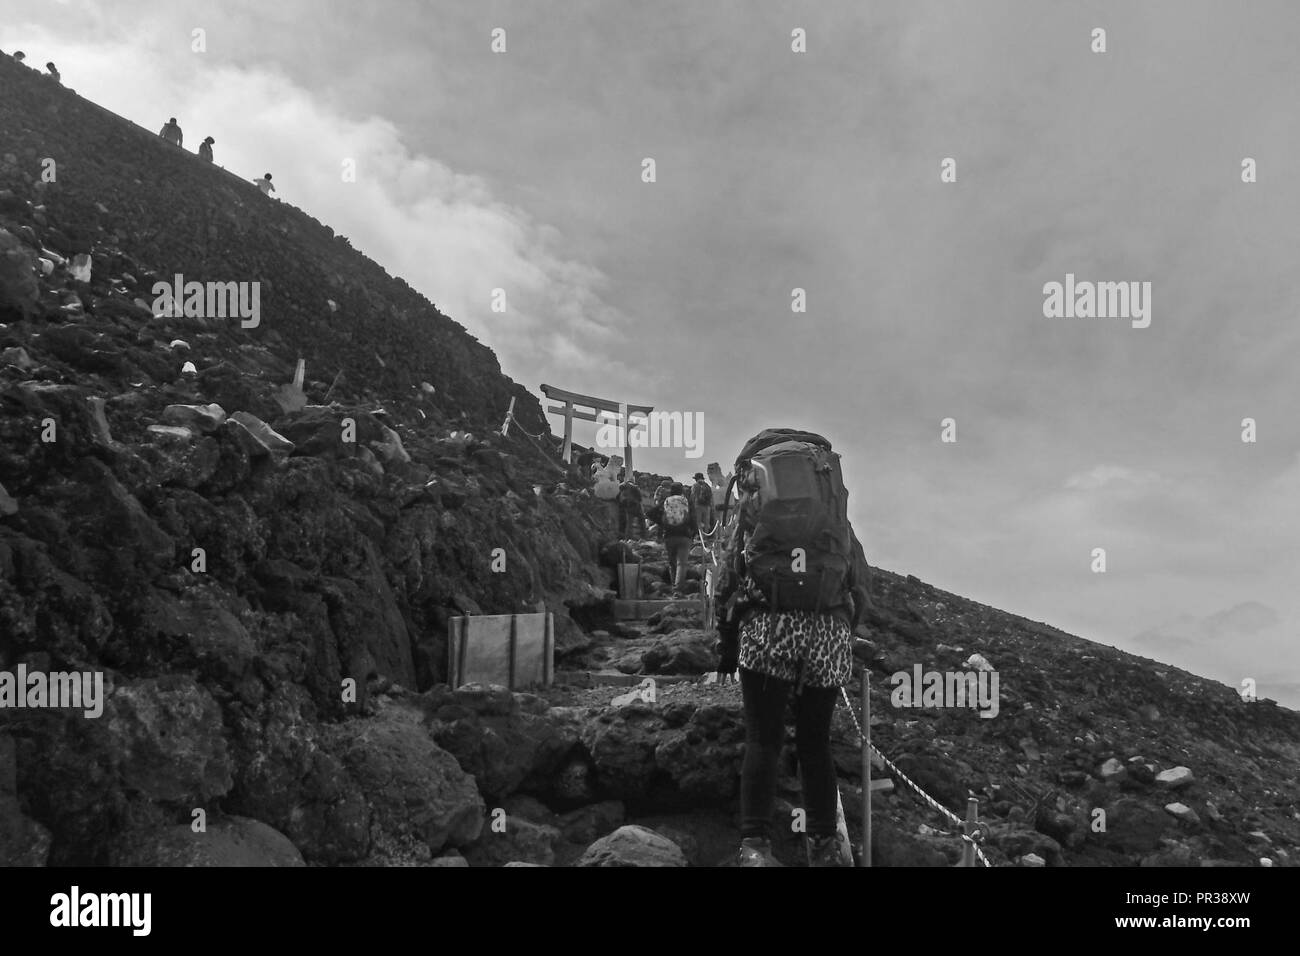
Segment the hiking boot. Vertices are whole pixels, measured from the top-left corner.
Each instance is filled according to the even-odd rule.
[[[783,865],[772,855],[771,842],[767,838],[743,838],[737,856],[737,866],[742,867],[779,867]]]
[[[838,838],[834,835],[822,837],[818,837],[809,835],[806,841],[806,848],[809,867],[839,867],[843,866],[840,854]]]

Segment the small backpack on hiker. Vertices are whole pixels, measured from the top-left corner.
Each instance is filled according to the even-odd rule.
[[[667,497],[664,501],[662,507],[662,519],[661,524],[665,535],[684,534],[689,527],[691,519],[689,503],[684,495],[677,494]]]

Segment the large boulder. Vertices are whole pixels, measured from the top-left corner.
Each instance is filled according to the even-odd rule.
[[[239,618],[237,608],[230,608],[217,589],[192,588],[180,595],[151,587],[145,602],[146,610],[133,637],[135,641],[152,643],[177,669],[197,669],[200,673],[231,682],[239,678],[251,664],[257,652],[256,643]]]
[[[576,864],[581,867],[685,867],[688,863],[680,848],[667,838],[647,828],[635,825],[625,825],[590,845]]]
[[[222,711],[211,694],[188,676],[175,675],[120,681],[107,674],[102,715],[92,719],[78,714],[39,722],[18,743],[18,793],[31,803],[33,812],[55,835],[55,864],[99,862],[104,841],[126,824],[145,827],[167,823],[167,815],[209,805],[232,789],[232,763],[223,734]]]
[[[233,816],[205,822],[205,832],[195,832],[191,824],[182,824],[146,831],[126,831],[113,843],[109,856],[111,866],[173,867],[300,867],[305,865],[301,854],[282,833],[256,820]]]
[[[704,674],[714,669],[717,661],[713,648],[714,639],[702,631],[694,629],[683,629],[659,640],[642,655],[644,674]]]
[[[53,837],[46,828],[22,813],[17,799],[15,750],[13,738],[6,734],[0,734],[0,867],[21,866],[46,866]]]
[[[366,857],[371,848],[370,824],[373,814],[358,782],[347,772],[342,760],[329,750],[326,735],[331,728],[318,725],[315,710],[304,688],[285,684],[255,707],[242,707],[232,721],[233,748],[236,756],[235,785],[225,806],[240,814],[260,818],[285,834],[310,862],[333,864],[358,861]]]
[[[463,769],[474,776],[482,793],[490,800],[502,800],[529,781],[545,790],[554,774],[565,765],[579,738],[574,713],[561,708],[548,708],[544,701],[526,694],[514,694],[504,687],[467,684],[454,691],[440,684],[422,698],[434,741],[454,755]]]
[[[330,749],[337,754],[374,809],[375,824],[397,839],[406,837],[424,842],[435,855],[445,847],[464,847],[479,837],[483,824],[485,806],[472,778],[460,768],[455,758],[437,745],[423,726],[423,715],[417,707],[385,702],[376,716],[349,720],[332,729]]]
[[[555,861],[554,847],[560,836],[560,831],[554,826],[533,821],[516,814],[503,814],[500,826],[494,826],[491,819],[475,845],[467,850],[465,855],[471,866],[499,866],[514,861],[519,861],[546,866],[552,865]]]
[[[1159,847],[1173,824],[1171,817],[1161,809],[1136,798],[1124,797],[1107,809],[1105,833],[1100,835],[1100,842],[1107,848],[1126,854],[1150,853]]]
[[[581,738],[595,766],[600,792],[609,797],[623,800],[643,812],[728,804],[737,794],[745,733],[742,710],[739,704],[711,704],[699,707],[692,704],[649,704],[637,701],[620,708],[608,708],[590,715],[582,727]]]

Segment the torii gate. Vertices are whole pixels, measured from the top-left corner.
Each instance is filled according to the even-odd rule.
[[[548,407],[547,413],[564,415],[564,427],[562,457],[566,463],[571,463],[572,451],[572,423],[574,418],[594,422],[603,422],[600,412],[610,412],[617,416],[619,424],[624,427],[624,463],[628,476],[632,476],[633,468],[632,449],[630,438],[633,425],[629,422],[632,415],[637,414],[648,416],[654,407],[647,405],[629,405],[584,395],[543,384],[539,387],[547,398],[565,404]],[[575,410],[575,405],[580,407],[585,410]]]

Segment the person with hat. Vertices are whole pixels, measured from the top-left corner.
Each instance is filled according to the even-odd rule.
[[[714,521],[713,489],[711,484],[707,482],[703,473],[698,472],[693,476],[695,480],[691,490],[691,497],[696,523],[699,529],[706,533],[712,528]]]

